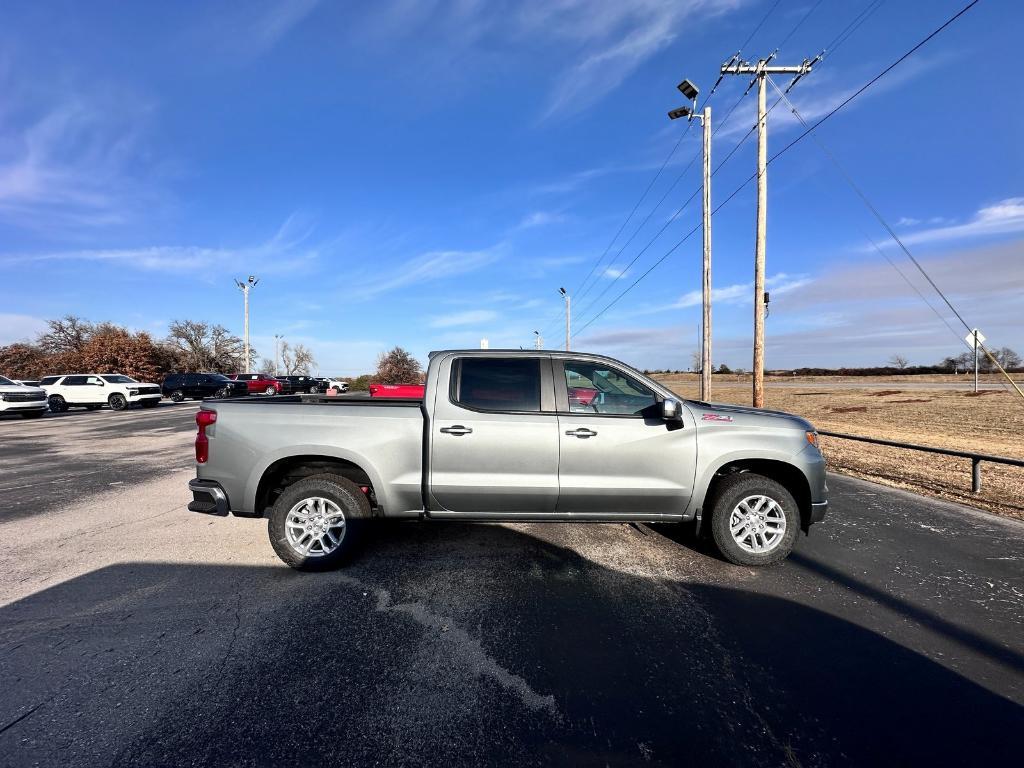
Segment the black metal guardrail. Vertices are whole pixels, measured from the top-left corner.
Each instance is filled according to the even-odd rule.
[[[987,462],[1020,467],[1024,467],[1024,460],[978,453],[933,447],[875,438],[819,430],[818,435],[905,449],[970,459],[972,463],[972,491],[977,494],[981,489],[981,462]]]

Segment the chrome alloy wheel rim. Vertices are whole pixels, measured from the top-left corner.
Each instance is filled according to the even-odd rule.
[[[784,511],[774,499],[763,495],[752,495],[741,500],[732,511],[729,521],[730,533],[737,544],[745,551],[760,554],[773,550],[783,539],[787,525]]]
[[[289,544],[296,552],[306,557],[320,557],[330,554],[340,546],[345,534],[345,517],[340,507],[331,500],[321,497],[310,497],[295,504],[286,515],[285,525],[286,537]]]

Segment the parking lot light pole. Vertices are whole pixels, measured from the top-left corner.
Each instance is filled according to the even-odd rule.
[[[249,313],[249,291],[258,284],[259,279],[253,275],[249,275],[246,282],[236,280],[236,286],[243,292],[244,298],[244,373],[250,373],[250,358]]]
[[[543,341],[539,331],[535,330],[534,332],[535,336],[535,349],[540,350],[543,346]]]
[[[280,340],[283,339],[283,335],[276,334],[274,335],[275,341],[275,350],[274,373],[275,377],[279,375],[279,350]]]
[[[565,350],[570,352],[571,322],[571,298],[564,287],[559,289],[560,294],[562,295],[565,301]]]
[[[712,336],[711,295],[711,109],[706,105],[701,113],[696,112],[696,102],[699,90],[690,80],[684,80],[677,87],[684,96],[691,101],[691,106],[684,106],[673,110],[668,113],[669,118],[674,120],[684,116],[690,121],[696,118],[701,122],[702,130],[703,180],[702,195],[703,253],[702,280],[701,368],[700,387],[699,397],[703,401],[710,400],[711,380],[711,340]]]

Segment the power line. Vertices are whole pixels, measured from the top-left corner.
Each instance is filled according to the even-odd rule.
[[[834,155],[814,131],[810,134],[819,148],[833,164],[836,170],[888,233],[962,324],[969,334],[973,333],[973,329],[966,321],[920,263],[913,255],[896,233],[887,220],[856,183]],[[769,76],[769,82],[787,103],[795,117],[806,127],[807,123],[795,106]],[[987,349],[986,353],[996,364],[1011,383],[1014,383]],[[891,265],[907,279],[891,259],[885,256]],[[946,322],[951,331],[958,336],[951,326]],[[931,304],[925,299],[926,303],[935,311]],[[881,254],[881,249],[872,242]],[[919,293],[924,300],[924,295]]]
[[[777,47],[781,50],[785,45],[813,12],[821,5],[824,0],[818,0],[800,19]]]
[[[766,13],[764,16],[754,29],[740,46],[740,51],[742,52],[760,30],[767,20],[779,5],[782,0],[777,0]]]
[[[948,27],[980,1],[973,0],[959,11],[847,98],[827,113],[783,148],[768,159],[769,165],[792,148],[819,126],[850,103],[880,79]],[[658,266],[662,263],[695,233],[700,229],[699,225],[690,231],[642,274],[585,324],[576,330],[575,336],[582,332],[618,302]],[[756,172],[749,177],[712,211],[712,215],[716,214],[758,176]]]
[[[876,11],[884,2],[884,0],[871,0],[865,8],[841,31],[824,47],[827,54],[833,53],[837,49]]]
[[[635,204],[632,209],[598,259],[594,264],[582,282],[578,285],[574,295],[579,293],[584,287],[590,279],[597,271],[601,263],[644,200],[668,164],[678,148],[689,132],[690,128],[690,124],[688,124],[686,129],[674,145],[666,158]],[[746,38],[734,58],[746,47],[762,27],[778,6],[782,0],[777,0],[765,14],[757,25]],[[722,75],[720,74],[717,81],[706,97],[703,106],[706,106],[711,97],[713,96],[722,80]],[[640,229],[642,228],[664,200],[668,193],[666,193],[645,220]],[[726,121],[738,105],[739,101],[732,107],[726,117]],[[684,173],[692,166],[696,158],[696,154],[683,172]],[[678,177],[670,189],[674,187],[678,181]],[[787,37],[791,36],[796,28],[793,29]],[[552,320],[544,327],[550,327]],[[797,25],[802,24],[803,18]],[[619,251],[620,254],[625,247]],[[680,178],[684,174],[680,174]]]

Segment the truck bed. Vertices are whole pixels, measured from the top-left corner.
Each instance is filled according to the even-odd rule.
[[[209,462],[197,465],[197,477],[215,479],[226,489],[231,508],[251,515],[263,476],[281,462],[316,457],[346,461],[366,469],[384,515],[418,515],[422,507],[422,483],[424,418],[422,401],[312,395],[273,396],[204,401],[202,409],[217,412],[216,423],[206,430],[209,438]]]

